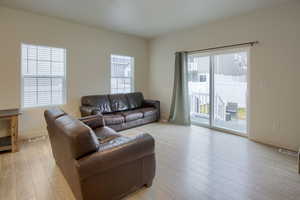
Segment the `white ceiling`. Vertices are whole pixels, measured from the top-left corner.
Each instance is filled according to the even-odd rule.
[[[292,0],[0,0],[0,4],[8,7],[21,9],[49,16],[53,16],[70,20],[80,23],[104,28],[124,33],[131,34],[148,38],[154,37],[169,32],[201,24],[228,17],[250,12],[257,9],[268,7],[287,2]]]

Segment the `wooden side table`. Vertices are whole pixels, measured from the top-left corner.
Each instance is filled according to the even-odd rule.
[[[0,119],[6,119],[10,120],[10,126],[9,128],[10,136],[2,137],[0,137],[0,151],[5,151],[10,150],[13,152],[17,152],[18,150],[18,118],[21,113],[19,110],[20,109],[12,109],[8,110],[0,110]]]

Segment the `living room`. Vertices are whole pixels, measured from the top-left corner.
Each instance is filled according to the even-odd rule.
[[[300,145],[300,132],[298,124],[300,109],[297,105],[300,99],[298,91],[300,69],[298,60],[300,47],[300,2],[295,0],[237,1],[233,0],[211,1],[166,1],[162,2],[134,1],[94,1],[84,2],[74,1],[1,0],[0,5],[1,54],[0,94],[0,139],[0,149],[6,150],[0,154],[0,199],[204,199],[300,199],[300,182],[298,156]],[[75,134],[79,137],[90,135],[99,158],[94,158],[90,149],[85,152],[85,138],[74,141]],[[95,176],[99,172],[93,171],[93,165],[101,170],[101,176]],[[80,163],[84,169],[72,172]],[[134,183],[141,175],[146,181]],[[98,161],[91,165],[88,156]],[[63,137],[64,133],[70,137],[67,142]],[[65,154],[63,146],[71,151]],[[82,132],[92,130],[87,134]]]

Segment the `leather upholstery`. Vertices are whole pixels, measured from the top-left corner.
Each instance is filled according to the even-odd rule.
[[[121,124],[125,122],[125,119],[123,115],[119,114],[104,114],[103,117],[104,115],[104,119],[105,125],[110,126],[108,125]]]
[[[150,135],[146,134],[142,134],[134,138],[122,137],[118,137],[106,143],[99,148],[98,152],[90,155],[78,160],[78,168],[81,180],[83,180],[96,174],[126,163],[131,162],[137,159],[139,159],[154,153],[154,139]],[[113,150],[113,154],[111,153]]]
[[[102,95],[99,95],[99,97],[94,96],[90,96],[82,97],[82,105],[80,109],[82,116],[97,115],[103,115],[105,125],[106,125],[118,131],[145,124],[157,121],[159,121],[160,117],[160,102],[152,100],[145,100],[141,92],[136,92],[132,93],[122,94]],[[107,96],[110,104],[111,112],[102,112],[99,108],[107,106],[100,106],[103,101],[106,105],[107,104],[106,100],[97,102],[97,99],[103,99],[103,96]],[[88,99],[91,98],[91,100]]]
[[[158,113],[158,110],[153,107],[147,107],[143,108],[137,109],[137,111],[142,112],[144,117],[150,116],[154,115],[155,117]]]
[[[130,109],[128,100],[126,94],[110,94],[112,95],[108,95],[108,96],[110,100],[112,111],[115,112],[122,111]]]
[[[47,124],[47,128],[49,135],[50,143],[52,148],[52,152],[55,160],[57,164],[61,170],[64,176],[68,182],[73,192],[77,199],[82,200],[82,194],[81,192],[79,178],[74,165],[74,159],[71,151],[71,147],[70,142],[67,138],[64,133],[62,133],[60,129],[59,131],[56,124],[56,120],[58,117],[66,115],[61,109],[57,108],[51,108],[53,109],[47,111],[44,113]]]
[[[86,106],[82,105],[81,107],[80,105],[80,110],[82,117],[89,116],[89,115],[93,115],[96,113],[94,112],[98,112],[101,113],[100,109],[98,107],[94,106]]]
[[[74,159],[77,159],[81,157],[90,153],[95,152],[98,150],[99,146],[99,142],[96,136],[90,127],[89,127],[78,120],[75,119],[68,115],[64,115],[56,119],[55,123],[57,130],[69,138],[71,152]],[[46,111],[46,115],[49,112],[51,111]]]
[[[94,130],[95,133],[97,137],[100,141],[101,144],[105,143],[117,137],[118,137],[122,136],[114,132],[114,130],[106,126],[102,127],[99,127],[95,129]]]
[[[139,119],[143,118],[143,113],[136,110],[132,110],[130,111],[126,111],[121,113],[124,117],[125,118],[125,122],[133,121]]]
[[[86,106],[81,109],[85,110],[83,109],[88,109],[88,107],[93,107],[93,110],[98,110],[102,113],[108,113],[112,112],[110,101],[108,96],[106,95],[93,95],[89,96],[86,96],[82,97],[81,102],[82,102],[82,106]]]
[[[127,122],[120,124],[109,125],[109,127],[115,130],[115,131],[119,131],[127,129],[134,127],[139,126],[150,123],[156,121],[156,116],[150,116],[146,117],[132,121]]]
[[[158,119],[160,119],[160,101],[154,100],[144,100],[143,103],[143,107],[153,107],[157,110],[157,114],[156,114]]]
[[[99,115],[92,115],[80,118],[80,122],[81,121],[93,129],[97,127],[104,126],[104,121],[103,116],[98,114]]]
[[[122,136],[118,134],[112,129],[103,125],[103,116],[100,115],[81,118],[82,121],[73,118],[57,108],[55,108],[45,111],[45,117],[53,154],[57,164],[68,182],[77,200],[94,200],[99,199],[112,200],[119,199],[143,186],[151,186],[155,173],[155,164],[154,141],[153,137],[148,134],[141,134],[132,138]]]
[[[53,108],[52,108],[51,112],[46,112],[45,114],[47,115],[46,120],[50,120],[50,121],[47,122],[52,122],[52,120],[49,119],[57,119],[57,118],[62,116],[66,114],[64,111],[56,107],[55,107]]]
[[[140,92],[136,92],[134,93],[130,93],[126,94],[128,100],[129,106],[130,109],[134,109],[142,107],[142,106],[144,99],[143,94]]]

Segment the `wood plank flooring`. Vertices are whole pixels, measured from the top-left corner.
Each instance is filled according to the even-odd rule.
[[[128,196],[125,200],[201,200],[300,200],[300,177],[297,173],[297,158],[280,153],[274,148],[252,142],[245,138],[219,132],[195,126],[187,127],[158,123],[144,126],[124,131],[123,134],[134,135],[140,132],[147,132],[155,137],[156,143],[157,172],[152,188],[144,188]],[[64,178],[55,163],[51,153],[51,149],[48,139],[22,144],[18,153],[8,153],[0,154],[0,200],[73,200],[74,197]]]

